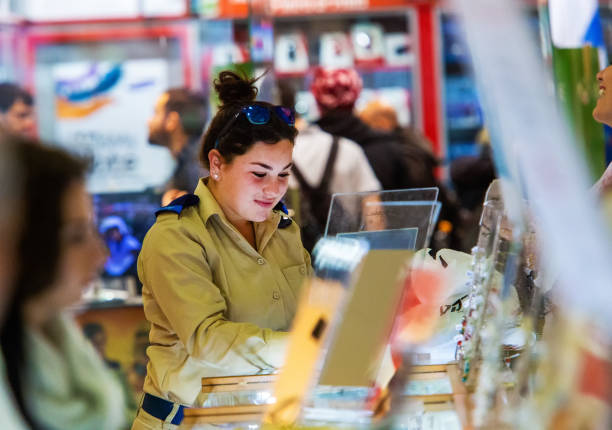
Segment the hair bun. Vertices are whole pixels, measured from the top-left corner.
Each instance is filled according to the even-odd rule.
[[[259,78],[249,78],[245,76],[241,76],[234,72],[226,70],[221,72],[218,77],[214,82],[214,87],[221,102],[221,108],[236,105],[245,105],[253,102],[258,94],[258,90],[254,84]]]

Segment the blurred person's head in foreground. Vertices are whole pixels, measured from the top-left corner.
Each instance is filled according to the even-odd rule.
[[[149,134],[148,140],[151,144],[163,146],[169,149],[175,157],[179,154],[185,144],[190,140],[200,139],[206,122],[206,99],[202,94],[185,88],[172,88],[161,94],[155,103],[153,116],[148,120]]]
[[[3,128],[11,134],[30,138],[35,137],[36,131],[35,115],[34,111],[32,95],[24,89],[12,83],[5,82],[0,84],[0,123]]]
[[[362,80],[356,71],[352,69],[327,69],[319,67],[315,71],[315,75],[312,83],[310,89],[316,101],[322,115],[329,111],[336,110],[345,110],[352,111],[363,86]]]
[[[23,415],[32,424],[24,396],[23,381],[27,355],[24,341],[25,331],[33,331],[45,335],[48,323],[58,316],[62,309],[80,300],[82,289],[96,277],[105,259],[105,252],[93,222],[92,204],[85,187],[86,163],[57,148],[40,145],[37,141],[14,137],[7,145],[13,151],[15,163],[21,173],[22,222],[23,227],[17,241],[18,271],[15,278],[15,294],[8,309],[6,321],[0,335],[1,348],[5,359],[9,383]]]
[[[12,151],[6,145],[0,144],[0,236],[3,240],[0,240],[0,326],[2,325],[3,317],[8,303],[11,299],[16,264],[16,239],[21,227],[20,218],[20,211],[21,207],[17,197],[19,188],[18,174],[12,161]],[[6,140],[6,137],[1,137],[0,140]]]
[[[379,100],[373,100],[367,104],[363,110],[359,114],[359,116],[363,122],[374,129],[386,132],[391,132],[395,130],[399,127],[399,123],[395,109],[391,106]]]

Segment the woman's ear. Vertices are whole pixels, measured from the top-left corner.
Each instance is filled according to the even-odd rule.
[[[170,111],[166,116],[164,124],[165,128],[168,133],[171,133],[181,126],[180,117],[178,113],[174,111]]]
[[[209,163],[211,176],[215,177],[215,175],[219,175],[222,167],[225,162],[223,157],[217,149],[213,149],[209,151],[208,156]]]

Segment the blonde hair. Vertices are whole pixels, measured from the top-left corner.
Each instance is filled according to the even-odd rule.
[[[371,127],[380,130],[387,131],[391,131],[397,128],[399,124],[395,109],[391,106],[379,100],[375,100],[368,103],[362,111],[358,114],[361,120]]]

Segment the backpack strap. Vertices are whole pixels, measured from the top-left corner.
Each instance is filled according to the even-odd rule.
[[[312,192],[313,188],[306,180],[301,172],[296,165],[297,164],[293,164],[291,168],[292,172],[294,176],[298,182],[301,190],[306,193]]]
[[[320,182],[317,188],[319,192],[328,192],[333,170],[339,147],[339,140],[338,136],[334,135],[333,137],[332,144],[326,165]]]
[[[339,137],[334,135],[330,151],[323,173],[321,180],[318,186],[314,187],[310,185],[294,163],[291,168],[294,175],[299,184],[301,190],[305,193],[310,195],[314,191],[319,193],[328,191],[334,166],[338,151],[339,145]]]

